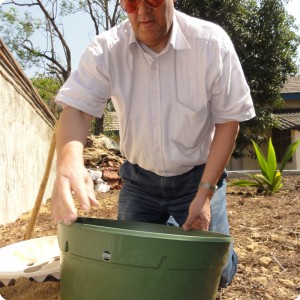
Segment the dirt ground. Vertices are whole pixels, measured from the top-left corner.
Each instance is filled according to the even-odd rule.
[[[284,187],[280,192],[271,196],[256,195],[255,190],[229,187],[227,193],[229,218],[231,227],[231,233],[235,240],[235,249],[239,256],[239,263],[238,272],[231,286],[220,291],[218,299],[237,300],[267,299],[280,300],[295,300],[300,294],[300,196],[299,192],[300,176],[290,176],[283,179]],[[23,278],[18,280],[15,284],[5,287],[0,282],[0,295],[7,300],[42,300],[59,299],[59,281],[49,277],[45,282],[41,283]],[[16,222],[0,227],[0,247],[8,245],[22,240],[26,231],[31,212],[20,217]],[[108,191],[110,192],[98,194],[101,207],[99,210],[93,210],[88,214],[78,213],[83,215],[101,218],[116,219],[118,191]],[[57,225],[52,221],[48,202],[41,209],[34,233],[32,238],[56,234]]]

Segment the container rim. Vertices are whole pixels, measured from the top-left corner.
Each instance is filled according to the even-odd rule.
[[[184,231],[181,227],[177,227],[158,224],[140,222],[115,220],[107,219],[101,219],[80,217],[71,225],[58,224],[60,226],[64,226],[76,228],[83,228],[89,230],[109,233],[112,234],[119,234],[138,237],[162,239],[188,241],[203,242],[228,243],[233,242],[233,238],[231,236],[209,231],[196,230]]]

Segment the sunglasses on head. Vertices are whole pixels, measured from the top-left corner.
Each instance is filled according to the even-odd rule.
[[[155,9],[160,7],[164,2],[166,0],[120,0],[120,3],[122,8],[125,12],[129,14],[134,12],[137,10],[140,1],[144,1],[145,4],[151,8]]]

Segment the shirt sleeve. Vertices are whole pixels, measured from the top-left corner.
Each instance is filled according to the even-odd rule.
[[[238,122],[249,120],[255,116],[255,112],[253,102],[251,97],[250,90],[245,78],[240,62],[233,45],[226,33],[224,33],[223,41],[218,46],[219,48],[217,52],[218,53],[216,69],[216,73],[212,87],[211,112],[214,123],[223,123],[229,121],[240,121]]]
[[[100,40],[96,38],[87,48],[81,58],[79,64],[78,69],[73,72],[64,84],[56,97],[55,102],[64,107],[70,106],[96,117],[102,117],[107,100],[110,98],[111,92],[109,79],[106,64],[107,61],[105,52]]]

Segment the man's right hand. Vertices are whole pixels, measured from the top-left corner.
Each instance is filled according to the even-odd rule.
[[[57,159],[56,176],[51,203],[52,216],[57,223],[62,222],[69,225],[77,219],[77,213],[72,193],[75,193],[81,208],[86,211],[92,206],[99,206],[95,197],[93,181],[84,166],[83,156],[83,152],[86,139],[93,117],[83,112],[71,107],[66,107],[61,113],[56,132],[56,143]]]
[[[67,225],[73,223],[77,218],[77,211],[74,202],[72,193],[74,193],[79,202],[81,209],[85,211],[89,210],[91,206],[99,207],[99,203],[96,199],[94,191],[94,185],[92,180],[89,174],[85,168],[81,164],[77,163],[73,163],[68,165],[58,167],[56,179],[54,185],[53,193],[51,201],[51,208],[53,219],[58,223],[62,222]]]

